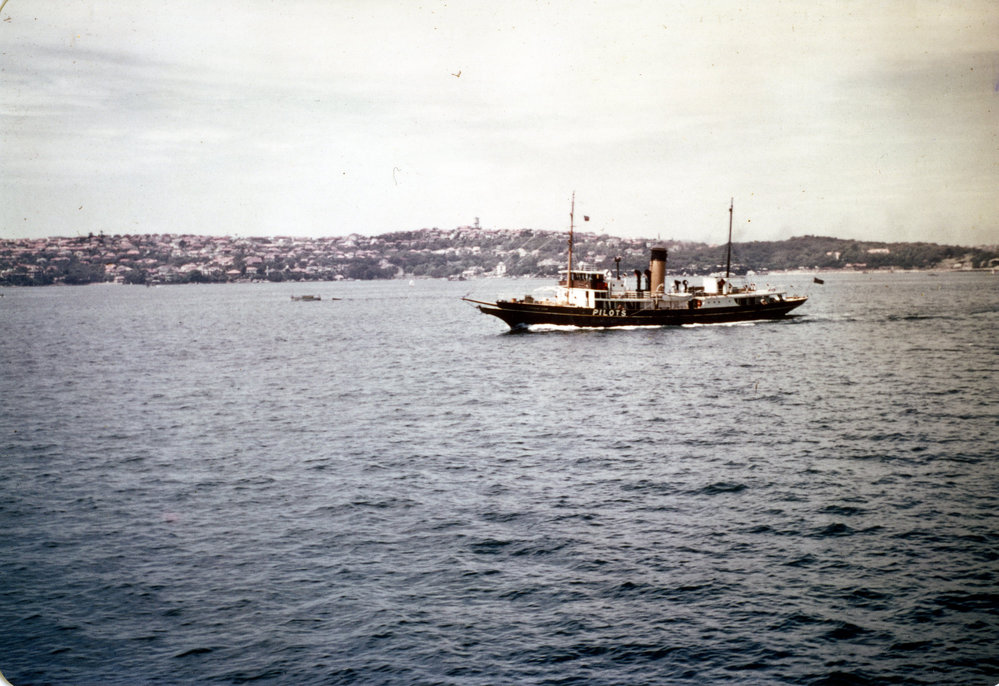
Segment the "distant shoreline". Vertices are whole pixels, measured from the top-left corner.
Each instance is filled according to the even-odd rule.
[[[287,237],[253,238],[182,235],[90,235],[73,238],[0,239],[0,286],[78,285],[105,282],[144,285],[195,283],[317,281],[434,278],[465,279],[490,276],[554,278],[565,265],[565,232],[530,230],[489,230],[460,226],[452,230],[428,229],[369,237],[357,235],[316,239]],[[906,271],[987,271],[999,267],[999,246],[973,248],[925,243],[890,243],[804,236],[781,241],[733,243],[732,264],[734,274]],[[615,271],[619,257],[622,275],[647,266],[648,250],[653,245],[667,248],[669,273],[691,275],[724,272],[727,246],[669,240],[628,239],[578,232],[573,243],[577,263],[591,269]]]
[[[838,274],[873,275],[918,274],[938,276],[954,274],[979,274],[988,273],[997,274],[997,270],[989,268],[974,268],[970,269],[883,269],[862,271],[849,269],[793,270],[776,270],[750,276],[733,274],[731,278],[747,281],[775,276],[781,277],[808,276]],[[451,281],[455,282],[492,281],[506,281],[543,280],[551,278],[544,276],[506,276],[484,275],[459,280],[442,277],[434,277],[403,275],[376,279],[315,279],[287,280],[282,283],[295,284],[320,284],[401,281]],[[266,279],[254,278],[245,278],[226,281],[212,282],[171,282],[140,284],[129,284],[111,281],[97,281],[80,284],[73,284],[62,282],[41,285],[29,284],[0,284],[0,289],[30,289],[46,287],[99,286],[133,286],[142,287],[220,285],[255,285],[276,283]],[[710,276],[706,274],[689,274],[683,273],[675,276],[693,277]],[[0,298],[4,294],[0,290]]]

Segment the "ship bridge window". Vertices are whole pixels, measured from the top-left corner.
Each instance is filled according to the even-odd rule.
[[[564,278],[559,280],[559,285],[577,288],[588,288],[594,290],[608,290],[608,287],[605,274],[601,272],[574,271],[569,274],[562,270],[561,275],[571,276],[571,278]]]

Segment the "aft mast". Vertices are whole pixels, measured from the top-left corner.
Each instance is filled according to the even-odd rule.
[[[570,298],[569,291],[572,287],[573,252],[574,218],[574,201],[575,193],[573,190],[570,211],[570,227],[568,243],[568,261],[566,279],[566,296],[568,302]]]
[[[731,256],[732,236],[732,225],[734,205],[734,197],[730,201],[730,216],[727,251],[726,274],[725,278],[728,280],[730,273]]]

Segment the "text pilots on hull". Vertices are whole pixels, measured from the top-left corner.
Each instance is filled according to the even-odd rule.
[[[572,269],[574,198],[573,194],[570,222],[568,265],[559,282],[554,299],[537,299],[529,295],[516,299],[487,302],[465,298],[485,313],[498,317],[514,329],[537,325],[561,325],[581,327],[601,327],[684,325],[703,323],[723,323],[782,318],[808,300],[805,296],[787,295],[785,290],[774,288],[757,288],[755,284],[738,286],[730,282],[732,216],[734,203],[730,207],[728,254],[725,278],[704,277],[699,285],[675,279],[669,284],[666,277],[667,249],[659,247],[652,249],[643,289],[643,274],[636,269],[632,288],[618,274],[613,277],[607,272]]]

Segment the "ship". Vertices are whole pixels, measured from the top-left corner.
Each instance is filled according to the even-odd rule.
[[[620,276],[620,257],[616,258],[616,273],[573,268],[574,199],[573,195],[570,211],[567,269],[561,271],[553,298],[536,298],[532,295],[492,302],[463,298],[484,313],[501,319],[514,331],[541,325],[599,328],[714,324],[783,319],[806,302],[807,296],[791,295],[783,288],[734,283],[731,279],[731,241],[734,198],[729,207],[729,236],[725,275],[670,280],[667,276],[668,249],[654,246],[650,251],[649,267],[644,271],[634,270],[634,280]]]

